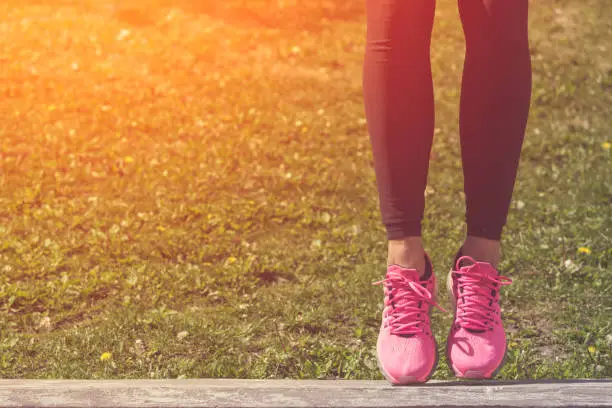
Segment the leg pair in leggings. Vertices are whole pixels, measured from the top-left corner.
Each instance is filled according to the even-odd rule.
[[[531,92],[531,64],[528,37],[528,0],[457,0],[466,41],[466,50],[460,102],[460,136],[466,200],[466,219],[469,236],[500,240],[512,196],[528,115]],[[390,241],[409,236],[420,236],[425,201],[424,196],[434,129],[434,99],[430,57],[430,43],[435,11],[435,0],[366,0],[367,35],[363,69],[363,89],[365,110],[372,149],[382,218]]]

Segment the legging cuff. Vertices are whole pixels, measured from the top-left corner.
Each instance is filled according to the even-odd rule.
[[[408,237],[417,236],[421,236],[421,224],[420,220],[416,221],[402,223],[398,224],[386,224],[387,238],[389,240],[399,240]]]
[[[496,225],[488,224],[490,225],[477,224],[473,222],[467,222],[467,236],[486,238],[492,240],[500,241],[502,234],[504,225]]]

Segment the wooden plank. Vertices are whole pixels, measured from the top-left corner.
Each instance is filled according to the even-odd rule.
[[[0,408],[76,407],[125,408],[223,407],[244,408],[258,407],[277,408],[302,407],[521,407],[612,407],[612,380],[506,381],[433,381],[417,386],[391,386],[387,381],[349,380],[280,380],[224,379],[138,380],[6,380],[0,380]]]

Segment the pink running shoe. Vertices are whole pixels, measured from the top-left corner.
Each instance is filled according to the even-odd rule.
[[[375,285],[384,283],[385,305],[382,315],[382,321],[377,342],[377,358],[378,366],[385,378],[393,385],[401,385],[426,382],[432,375],[437,365],[438,359],[437,345],[430,327],[430,316],[432,304],[446,312],[434,300],[437,288],[436,281],[430,259],[426,254],[426,275],[421,280],[417,269],[408,269],[396,264],[388,265],[386,279],[372,284]]]
[[[479,262],[468,256],[459,256],[453,269],[449,273],[447,284],[455,310],[454,322],[451,327],[447,342],[447,348],[446,352],[449,365],[457,377],[475,379],[489,379],[498,374],[504,364],[507,344],[505,333],[501,319],[501,312],[499,304],[500,288],[511,283],[511,279],[500,275],[491,264],[484,262]]]

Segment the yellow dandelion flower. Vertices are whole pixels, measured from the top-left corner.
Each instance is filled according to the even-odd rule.
[[[591,250],[589,248],[585,247],[580,247],[578,250],[579,253],[590,254],[591,254]]]
[[[231,256],[227,258],[227,262],[231,264],[232,263],[236,262],[237,260],[238,259],[232,256]]]
[[[165,231],[166,231],[166,227],[160,225],[160,226],[157,227],[157,230],[162,232]]]
[[[611,143],[607,142],[603,142],[601,145],[601,147],[605,150],[609,150],[611,146]]]
[[[595,346],[591,345],[592,346],[588,346],[588,351],[592,354],[594,354],[597,350]]]
[[[109,352],[103,352],[100,358],[101,361],[104,361],[112,359],[112,354]]]

